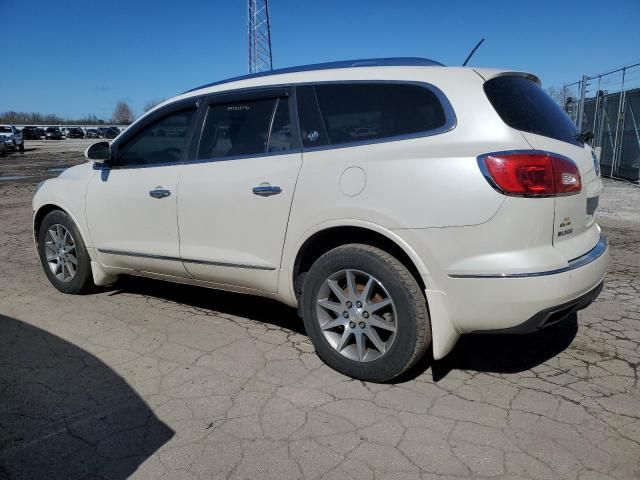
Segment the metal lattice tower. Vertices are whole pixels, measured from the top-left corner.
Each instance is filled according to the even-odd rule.
[[[273,69],[272,61],[270,26],[269,15],[268,0],[248,0],[248,14],[249,58],[248,64],[249,68],[249,73],[254,73]]]

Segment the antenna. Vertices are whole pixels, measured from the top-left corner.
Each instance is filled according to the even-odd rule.
[[[248,0],[248,22],[249,54],[248,63],[249,73],[255,73],[273,69],[272,60],[269,12],[268,0]]]
[[[462,65],[462,66],[466,66],[469,61],[476,51],[484,41],[485,39],[486,38],[482,38],[476,45],[469,54],[466,59]]]

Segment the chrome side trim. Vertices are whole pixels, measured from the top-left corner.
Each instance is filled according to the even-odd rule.
[[[115,255],[135,257],[142,258],[156,259],[161,260],[176,261],[180,261],[180,259],[176,257],[166,256],[151,254],[131,252],[97,248],[97,251],[101,253]]]
[[[562,268],[540,272],[524,273],[514,273],[510,274],[506,273],[498,274],[449,274],[450,278],[499,278],[523,278],[538,277],[558,274],[563,273],[580,268],[594,261],[604,254],[608,247],[608,241],[606,236],[601,235],[598,243],[592,250],[581,256],[569,261],[567,266]]]
[[[191,259],[182,259],[178,257],[164,256],[160,255],[132,252],[130,252],[97,248],[98,252],[107,254],[133,257],[154,259],[180,262],[215,266],[250,269],[272,271],[276,269],[275,267],[267,266],[242,264],[222,262]]]
[[[210,261],[190,259],[182,259],[182,261],[186,263],[207,265],[224,267],[239,268],[250,269],[271,271],[275,270],[275,267],[256,265],[241,264],[222,262]]]

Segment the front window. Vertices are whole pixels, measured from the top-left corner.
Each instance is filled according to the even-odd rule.
[[[9,127],[4,126],[0,126],[0,133],[12,133],[12,129]]]
[[[120,148],[117,159],[117,164],[123,166],[144,166],[181,161],[187,145],[188,133],[195,115],[196,108],[189,108],[172,113],[143,128]]]

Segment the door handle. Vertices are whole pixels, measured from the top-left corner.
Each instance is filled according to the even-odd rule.
[[[154,198],[160,199],[163,198],[170,196],[171,192],[159,186],[154,189],[150,191],[149,190],[149,195]]]
[[[256,195],[265,197],[280,194],[282,191],[281,187],[277,186],[272,186],[268,184],[262,184],[259,186],[253,187],[252,191]]]

